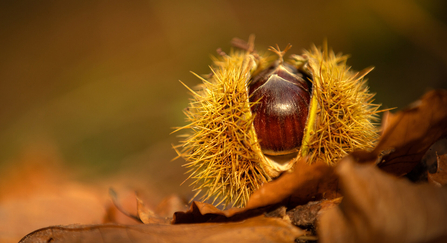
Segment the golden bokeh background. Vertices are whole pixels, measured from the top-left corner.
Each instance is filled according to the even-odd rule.
[[[313,43],[320,45],[325,38],[335,51],[350,54],[349,64],[357,71],[372,65],[377,68],[368,76],[371,90],[377,94],[376,101],[386,108],[394,107],[401,108],[420,97],[428,89],[447,88],[447,2],[443,0],[383,0],[249,1],[224,0],[208,1],[164,1],[158,0],[136,1],[117,1],[89,0],[85,1],[9,1],[1,3],[0,12],[0,171],[8,171],[23,160],[39,157],[43,167],[52,160],[79,171],[79,180],[86,180],[125,172],[146,181],[162,193],[169,194],[173,192],[189,193],[188,186],[178,186],[186,178],[181,160],[170,161],[176,155],[171,145],[177,142],[176,134],[170,135],[173,127],[185,124],[182,109],[187,106],[189,95],[178,79],[192,87],[200,82],[189,71],[201,74],[209,73],[210,58],[218,47],[228,52],[232,37],[247,39],[250,34],[255,34],[258,49],[277,44],[283,48],[288,42],[294,46],[289,53],[299,53]]]

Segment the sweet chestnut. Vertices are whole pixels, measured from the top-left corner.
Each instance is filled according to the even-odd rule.
[[[293,153],[298,151],[300,147],[307,118],[310,100],[310,84],[305,79],[305,75],[290,64],[277,61],[271,66],[254,77],[249,84],[249,100],[254,103],[251,109],[254,116],[254,127],[263,153],[269,155],[281,155]]]

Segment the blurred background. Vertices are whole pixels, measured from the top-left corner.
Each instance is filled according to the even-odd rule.
[[[157,191],[158,199],[175,192],[185,196],[190,195],[190,187],[180,184],[186,177],[182,159],[171,161],[176,155],[172,147],[179,139],[170,134],[175,126],[185,125],[182,110],[187,106],[189,95],[178,79],[192,87],[200,82],[189,71],[201,74],[209,73],[210,56],[220,47],[225,51],[230,51],[230,40],[235,36],[246,40],[250,34],[255,34],[257,48],[261,50],[275,44],[284,47],[288,43],[294,45],[290,53],[299,53],[313,43],[320,45],[325,38],[334,51],[352,55],[348,62],[356,71],[371,66],[377,67],[368,76],[371,91],[377,93],[375,102],[383,104],[383,108],[403,108],[430,89],[447,88],[447,2],[443,0],[390,0],[242,1],[238,0],[192,1],[117,1],[90,0],[86,1],[2,1],[0,7],[0,173],[7,174],[24,164],[32,163],[35,168],[58,165],[76,172],[76,179],[87,182],[119,175],[139,181],[141,187]],[[8,184],[7,177],[2,176],[3,184]]]

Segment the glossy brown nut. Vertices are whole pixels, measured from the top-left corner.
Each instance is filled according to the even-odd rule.
[[[264,154],[273,155],[281,155],[296,152],[300,149],[307,118],[310,100],[310,83],[304,79],[308,79],[294,67],[286,63],[276,63],[260,73],[252,79],[249,88],[250,102],[256,102],[252,107],[252,112],[255,116],[254,121],[255,130],[262,150]]]

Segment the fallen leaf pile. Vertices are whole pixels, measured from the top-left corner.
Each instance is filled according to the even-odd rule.
[[[387,113],[383,119],[382,135],[376,148],[372,151],[357,151],[341,160],[335,167],[330,167],[318,161],[309,166],[304,160],[298,161],[293,172],[284,174],[276,180],[265,184],[251,196],[246,207],[221,210],[209,204],[201,202],[193,202],[188,210],[182,210],[183,202],[177,197],[170,197],[156,209],[146,206],[146,200],[139,195],[134,195],[134,208],[124,207],[117,195],[115,200],[116,208],[128,215],[135,224],[116,224],[111,216],[108,221],[113,223],[104,224],[55,226],[39,229],[26,236],[19,242],[213,242],[302,242],[318,240],[322,242],[447,242],[447,190],[444,186],[447,182],[447,151],[445,139],[447,135],[447,90],[438,90],[429,92],[408,108],[395,114]],[[411,180],[409,180],[411,174],[419,174]]]

